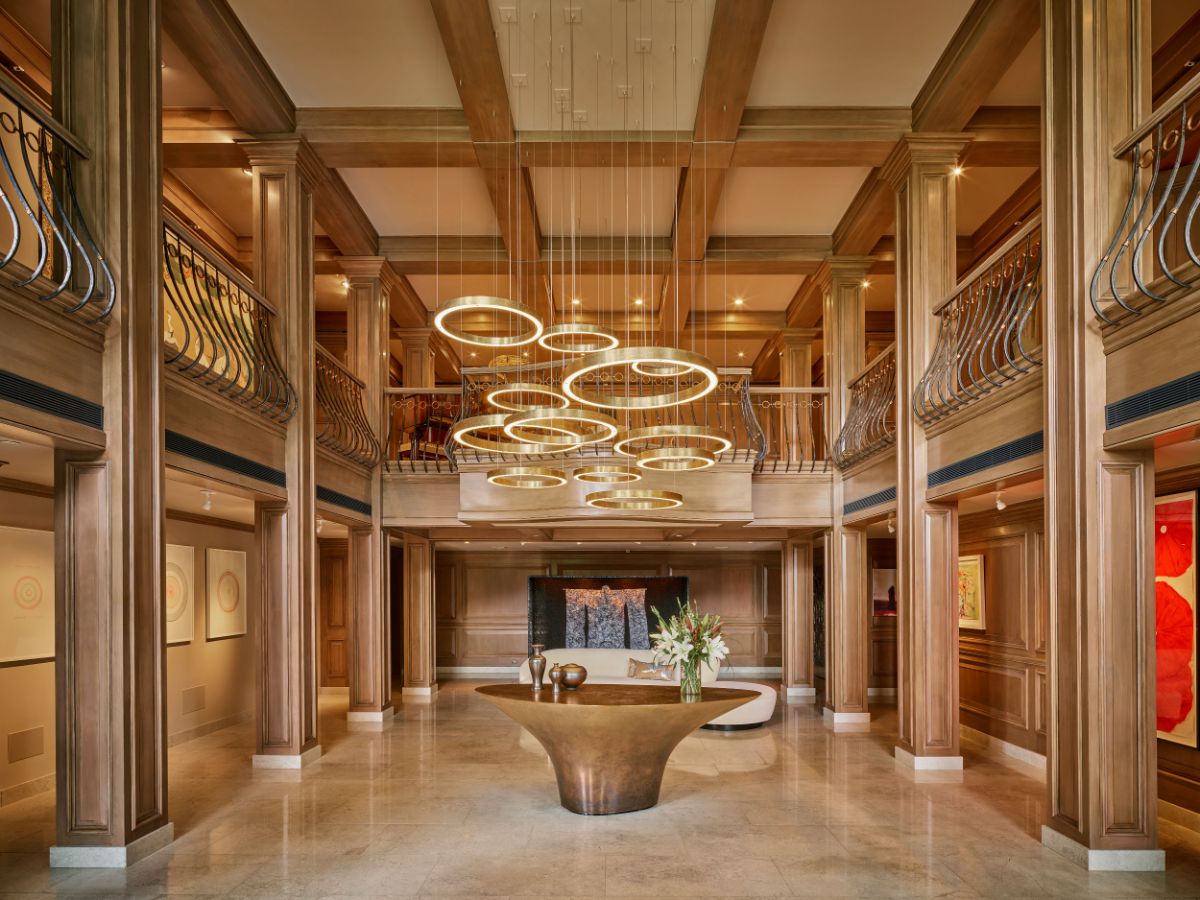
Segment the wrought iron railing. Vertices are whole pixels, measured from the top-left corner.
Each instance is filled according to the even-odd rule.
[[[297,395],[281,363],[275,344],[275,309],[244,278],[188,234],[184,226],[164,212],[163,239],[163,304],[164,360],[168,367],[273,421],[289,421],[297,406]]]
[[[10,287],[28,290],[40,303],[55,303],[62,312],[86,316],[93,324],[106,320],[113,308],[117,292],[113,275],[79,202],[75,182],[75,166],[90,155],[84,145],[6,74],[0,71],[0,208],[0,270],[11,277]]]
[[[949,297],[934,311],[940,320],[937,338],[928,367],[916,387],[912,402],[917,419],[927,426],[1005,386],[1043,365],[1041,341],[1042,253],[1041,215],[1035,216],[962,279]]]
[[[762,474],[812,473],[828,471],[830,467],[828,388],[783,388],[767,386],[753,386],[746,392],[748,415],[757,425],[761,434],[760,451],[756,460],[755,471]]]
[[[1115,149],[1114,156],[1129,165],[1130,187],[1124,210],[1090,282],[1090,299],[1096,316],[1107,325],[1122,325],[1200,286],[1200,84],[1200,73],[1195,75]]]
[[[386,471],[400,473],[443,474],[457,472],[457,465],[451,450],[451,428],[461,416],[462,390],[458,387],[440,388],[391,388],[387,390],[388,399],[389,431],[384,451],[384,462]]]
[[[849,401],[845,420],[833,448],[832,457],[839,469],[846,469],[895,444],[896,355],[894,342],[872,360],[851,382],[849,388]]]
[[[321,346],[316,345],[314,378],[316,443],[354,462],[370,467],[379,462],[381,450],[364,409],[365,383],[354,375],[339,361]]]

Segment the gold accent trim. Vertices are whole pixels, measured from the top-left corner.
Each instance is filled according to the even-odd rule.
[[[637,465],[642,468],[654,471],[693,471],[710,467],[716,463],[716,455],[703,449],[688,447],[662,447],[648,449],[638,454],[636,458]]]
[[[517,382],[497,386],[485,395],[485,400],[496,408],[510,412],[524,412],[537,408],[555,405],[559,408],[566,408],[569,404],[569,400],[558,391],[547,385],[535,383]],[[509,394],[519,395],[528,394],[549,398],[555,403],[541,402],[526,404],[510,402],[500,402],[496,398]]]
[[[537,407],[527,411],[509,414],[502,429],[508,437],[521,442],[559,449],[568,449],[610,440],[619,433],[619,425],[614,418],[603,413],[570,407],[562,409],[551,407]]]
[[[588,406],[623,410],[660,408],[678,405],[702,398],[717,388],[718,378],[714,365],[702,355],[672,347],[621,347],[587,355],[567,366],[563,371],[562,392],[571,399]],[[703,376],[704,382],[682,389],[654,394],[630,393],[625,396],[583,387],[580,383],[585,376],[604,369],[635,365],[679,366],[681,370],[680,376],[695,373]]]
[[[681,494],[671,491],[644,489],[616,489],[590,493],[585,496],[586,503],[594,508],[605,510],[648,511],[677,508],[683,505],[683,498]]]
[[[494,413],[470,417],[457,423],[452,432],[452,439],[464,447],[483,453],[490,453],[524,455],[564,452],[571,448],[566,446],[549,449],[532,444],[514,441],[504,441],[488,438],[478,437],[475,432],[493,430],[501,430],[510,413]]]
[[[579,323],[560,323],[547,328],[537,341],[540,346],[553,352],[580,354],[599,352],[614,349],[619,346],[620,340],[614,332],[602,326]],[[594,341],[589,343],[569,342],[557,346],[553,343],[561,337],[589,337],[600,338],[604,342]]]
[[[503,487],[523,489],[542,489],[556,487],[566,484],[568,479],[566,473],[562,470],[552,468],[535,466],[506,466],[487,471],[487,479],[489,483]]]
[[[622,484],[635,482],[642,479],[642,474],[636,467],[619,464],[597,464],[579,467],[574,470],[573,477],[580,482],[592,484]]]
[[[731,439],[721,432],[707,426],[684,424],[659,424],[625,430],[617,439],[613,446],[613,452],[625,456],[636,456],[642,451],[633,449],[628,449],[629,445],[644,442],[663,442],[685,440],[708,441],[718,446],[706,448],[715,456],[730,450],[733,445]]]
[[[544,325],[532,310],[518,302],[498,297],[477,295],[460,297],[450,301],[437,312],[434,319],[434,327],[448,338],[474,346],[487,347],[515,347],[534,342],[543,334]],[[480,310],[509,313],[526,319],[533,327],[522,334],[491,337],[473,334],[455,329],[445,323],[445,319],[455,314]]]

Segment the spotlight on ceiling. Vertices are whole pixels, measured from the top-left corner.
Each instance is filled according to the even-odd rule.
[[[735,306],[743,306],[745,301],[743,297],[735,297],[733,301]]]
[[[317,515],[315,522],[315,528],[318,535],[321,533],[325,523],[325,520],[321,517]]]
[[[997,490],[995,498],[995,509],[1002,512],[1007,507],[1007,503],[1002,498],[1002,492],[998,491]]]
[[[642,306],[644,301],[641,297],[636,297],[633,302],[635,306]]]
[[[894,534],[896,529],[895,528],[894,516],[889,515],[887,522],[887,529],[890,534]]]
[[[208,511],[212,509],[213,501],[214,491],[210,489],[202,489],[201,492],[203,498],[202,507],[203,510]]]
[[[960,165],[955,165],[951,170],[951,174],[955,177],[960,177],[963,173],[963,167]]]

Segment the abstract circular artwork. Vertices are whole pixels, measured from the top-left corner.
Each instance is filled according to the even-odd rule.
[[[238,580],[234,573],[225,570],[218,578],[217,584],[216,599],[221,609],[227,613],[232,613],[237,609],[240,602],[240,588]]]
[[[177,563],[168,562],[166,566],[165,585],[165,611],[168,622],[176,622],[186,612],[188,595],[187,582],[187,577],[182,568]]]
[[[13,594],[14,602],[22,609],[28,611],[33,610],[40,606],[44,596],[44,591],[42,585],[36,577],[26,575],[17,579],[14,585]]]

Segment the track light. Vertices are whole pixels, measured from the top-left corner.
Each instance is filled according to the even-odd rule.
[[[1007,507],[1007,503],[1002,498],[1002,493],[997,490],[995,498],[995,509],[1002,512]]]
[[[894,517],[889,515],[887,522],[887,529],[890,534],[894,534],[896,530],[895,526]]]
[[[316,533],[320,534],[325,524],[325,520],[321,517],[317,516],[315,521],[315,525]]]
[[[202,509],[209,512],[212,508],[214,491],[210,489],[202,489],[201,493],[203,498]]]

